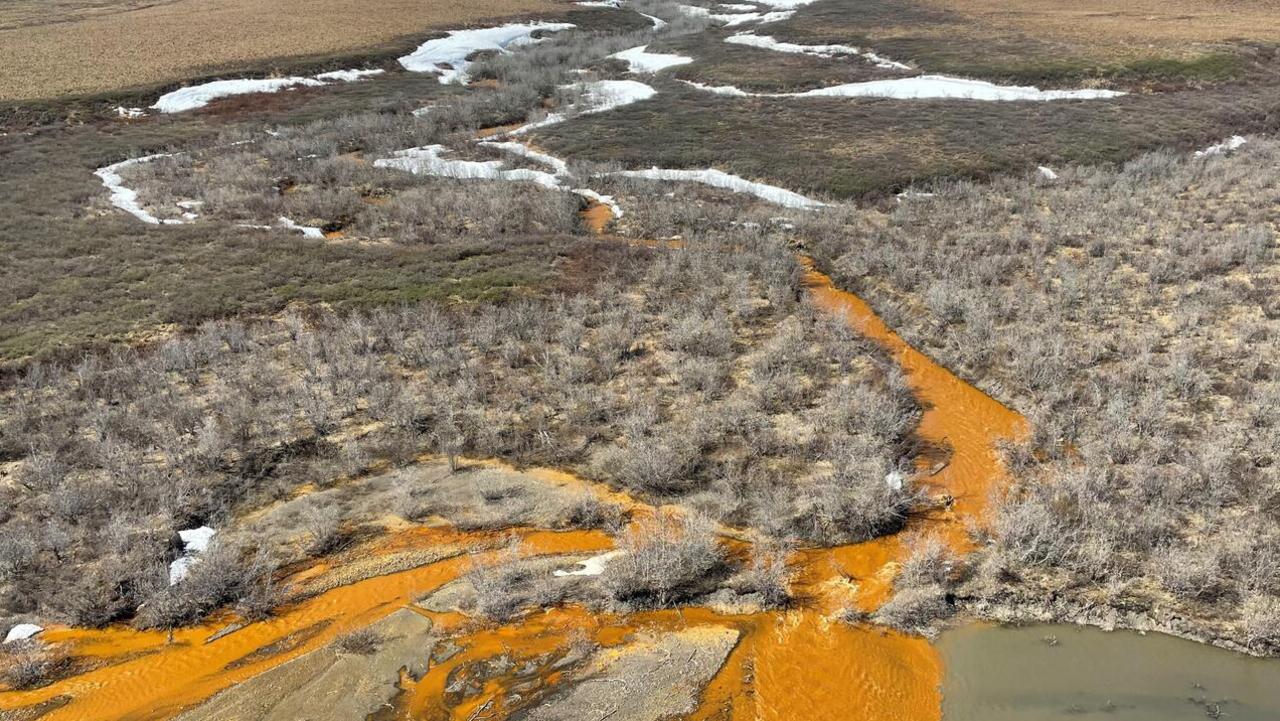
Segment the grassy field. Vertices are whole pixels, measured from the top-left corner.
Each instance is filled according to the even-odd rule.
[[[18,358],[54,356],[121,341],[148,338],[158,326],[192,326],[210,318],[274,313],[292,301],[324,302],[337,307],[361,307],[426,299],[493,299],[531,294],[576,283],[577,279],[565,269],[591,265],[594,240],[562,236],[477,239],[443,246],[331,243],[283,233],[214,225],[156,229],[105,206],[105,193],[93,169],[132,155],[212,140],[220,133],[259,123],[306,122],[359,107],[375,110],[418,104],[435,93],[456,92],[418,75],[385,83],[355,84],[324,93],[288,93],[251,110],[235,105],[204,114],[160,119],[142,124],[102,123],[0,138],[0,280],[0,365]]]
[[[128,0],[90,2],[18,0],[0,5],[0,68],[0,100],[41,99],[108,92],[157,85],[215,73],[260,69],[272,61],[302,57],[314,58],[359,52],[433,29],[531,13],[550,14],[573,7],[554,0],[490,0],[486,2],[390,0],[357,3],[350,0],[174,0],[154,4]]]
[[[1037,163],[1113,163],[1162,146],[1201,147],[1232,133],[1274,130],[1278,104],[1274,86],[1228,86],[1212,89],[1129,96],[1106,102],[1008,103],[811,98],[802,99],[730,98],[708,95],[672,84],[661,102],[638,103],[607,115],[588,116],[545,130],[538,141],[557,154],[637,167],[714,167],[797,190],[848,198],[882,194],[941,177],[984,177],[1000,172],[1033,169]]]
[[[1137,89],[1157,89],[1242,79],[1257,64],[1269,61],[1280,34],[1267,12],[1274,16],[1275,4],[1261,1],[1233,3],[1229,11],[1214,3],[1185,1],[1172,8],[1152,1],[1114,13],[1101,2],[1061,4],[1027,0],[1012,7],[983,0],[884,0],[869,3],[862,0],[820,0],[791,19],[769,26],[769,32],[783,39],[803,43],[851,42],[874,47],[880,54],[936,72],[1051,86],[1102,83]]]

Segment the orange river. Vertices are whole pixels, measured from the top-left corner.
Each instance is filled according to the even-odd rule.
[[[704,692],[690,721],[928,721],[940,719],[940,657],[926,640],[839,619],[843,609],[873,610],[886,600],[903,547],[898,535],[852,546],[797,551],[794,560],[798,602],[792,610],[727,616],[702,607],[624,615],[592,615],[579,608],[551,609],[502,627],[480,627],[457,614],[429,614],[441,629],[452,631],[460,653],[430,669],[422,679],[404,678],[393,716],[398,719],[502,718],[507,696],[502,678],[485,680],[481,693],[449,706],[444,701],[448,675],[464,664],[509,653],[519,660],[567,652],[570,637],[581,636],[603,646],[618,645],[642,630],[708,625],[732,626],[741,632],[740,641]],[[102,630],[49,629],[43,639],[67,645],[78,658],[96,661],[91,670],[32,691],[0,693],[0,719],[5,711],[48,703],[41,721],[148,721],[168,718],[233,685],[383,617],[469,571],[473,560],[463,554],[413,569],[358,581],[279,610],[274,617],[209,641],[230,619],[223,618],[167,635],[116,627]],[[995,442],[1023,434],[1026,421],[915,350],[888,328],[860,298],[838,289],[806,260],[805,286],[821,308],[845,318],[859,332],[881,343],[902,367],[925,410],[918,432],[924,439],[952,449],[949,464],[921,481],[933,492],[950,494],[955,503],[911,522],[908,528],[938,534],[960,553],[971,548],[964,521],[981,519],[992,492],[1004,486],[1004,475],[994,450]],[[599,553],[613,544],[603,532],[515,530],[527,554]],[[395,546],[493,547],[485,535],[422,531],[388,540]],[[538,683],[555,684],[559,672],[545,670]],[[557,472],[539,471],[545,477],[588,483]]]

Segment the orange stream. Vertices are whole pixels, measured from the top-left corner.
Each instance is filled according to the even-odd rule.
[[[30,706],[63,694],[73,697],[70,703],[42,717],[42,721],[101,721],[159,719],[169,717],[230,686],[327,643],[342,634],[370,624],[469,571],[472,559],[462,556],[402,572],[372,578],[338,588],[281,611],[266,621],[254,623],[215,641],[207,640],[226,624],[213,622],[175,632],[172,645],[167,642],[166,633],[118,628],[100,630],[56,629],[46,633],[47,642],[68,643],[77,654],[104,657],[127,657],[120,662],[31,691],[0,693],[0,710]],[[612,541],[604,533],[579,531],[565,532],[522,531],[525,553],[595,553],[612,547]],[[231,668],[227,666],[264,647],[325,623],[324,628],[293,648]],[[151,651],[131,660],[127,655]]]
[[[564,654],[575,634],[609,648],[643,632],[712,625],[737,627],[742,636],[725,665],[706,688],[690,721],[929,721],[940,718],[941,661],[926,640],[838,619],[843,609],[874,610],[887,600],[904,546],[897,536],[837,548],[801,550],[795,554],[797,606],[789,611],[723,616],[703,607],[626,615],[594,614],[577,607],[546,610],[499,628],[479,628],[460,614],[429,614],[443,631],[456,631],[459,654],[431,668],[422,680],[401,679],[405,692],[394,712],[398,719],[502,718],[514,709],[506,706],[517,682],[526,702],[562,678],[550,665]],[[72,701],[44,716],[42,721],[138,721],[167,718],[236,683],[316,648],[405,606],[469,570],[471,559],[459,557],[337,588],[214,641],[207,640],[231,619],[225,618],[175,632],[171,644],[164,633],[117,628],[102,630],[52,629],[43,636],[48,642],[69,644],[76,655],[106,659],[111,664],[33,691],[0,693],[0,710],[31,706],[64,694]],[[937,533],[959,553],[971,550],[965,519],[981,520],[991,493],[1003,485],[1004,473],[994,451],[995,441],[1023,434],[1026,421],[909,346],[882,322],[860,298],[838,289],[805,258],[805,284],[819,306],[846,319],[858,332],[881,343],[901,365],[925,410],[917,434],[953,450],[949,465],[923,483],[956,499],[948,509],[911,523]],[[501,655],[541,665],[534,676],[485,678],[479,693],[445,702],[450,673]],[[613,547],[609,537],[599,532],[550,532],[519,530],[525,553],[594,553]],[[491,536],[415,528],[388,539],[377,552],[491,540]],[[606,496],[633,512],[648,513],[650,507],[566,473],[538,469],[529,472],[545,483],[578,486]],[[282,651],[227,666],[294,635],[306,637]],[[326,569],[302,571],[315,576]]]

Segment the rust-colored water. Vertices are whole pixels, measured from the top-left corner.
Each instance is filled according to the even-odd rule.
[[[836,288],[831,279],[814,268],[811,261],[804,259],[806,269],[805,284],[814,299],[821,308],[845,318],[861,334],[882,344],[902,367],[917,398],[926,408],[916,433],[925,440],[951,447],[952,453],[948,466],[924,481],[932,488],[950,495],[955,500],[947,512],[931,520],[930,529],[941,533],[954,549],[962,551],[972,548],[963,519],[983,519],[992,492],[1004,486],[1005,474],[996,453],[997,442],[1022,436],[1027,430],[1025,419],[959,378],[905,342],[882,321],[865,302],[853,294]]]
[[[705,693],[701,707],[689,718],[694,721],[930,721],[941,718],[942,663],[935,649],[923,639],[841,622],[833,618],[842,608],[872,612],[889,598],[897,566],[906,550],[899,536],[835,548],[801,550],[797,555],[798,576],[796,586],[803,609],[756,617],[746,637]],[[950,463],[924,481],[932,491],[953,497],[950,507],[912,525],[944,539],[956,552],[965,553],[973,548],[964,521],[982,521],[991,493],[1004,485],[1005,475],[995,451],[996,442],[1025,433],[1026,420],[940,366],[902,340],[859,297],[839,289],[805,258],[805,285],[818,306],[847,320],[859,333],[882,344],[902,367],[918,400],[926,407],[917,433],[925,440],[951,449]]]
[[[941,661],[926,640],[838,620],[845,609],[873,611],[886,601],[905,546],[897,536],[847,546],[799,551],[795,554],[797,608],[777,612],[730,616],[699,608],[625,615],[594,615],[580,608],[552,609],[499,628],[476,628],[461,614],[430,614],[442,630],[456,630],[460,653],[434,666],[422,680],[402,679],[405,692],[393,714],[398,718],[436,721],[504,717],[515,683],[527,699],[561,680],[551,663],[565,654],[572,638],[579,637],[608,648],[646,632],[715,625],[736,627],[740,642],[705,691],[690,721],[931,721],[940,718]],[[44,716],[45,721],[140,721],[167,718],[221,690],[383,617],[464,573],[472,563],[462,556],[410,570],[377,577],[332,590],[216,640],[208,640],[232,619],[224,618],[173,634],[116,629],[97,631],[51,629],[45,639],[70,645],[76,654],[105,660],[108,665],[36,691],[0,694],[0,710],[29,706],[66,694],[72,701]],[[902,367],[925,410],[918,432],[924,439],[952,449],[949,465],[924,480],[932,490],[955,498],[949,509],[913,522],[913,527],[937,533],[960,553],[971,548],[964,521],[982,518],[992,491],[1003,484],[1004,475],[994,451],[995,442],[1024,432],[1024,420],[916,351],[889,329],[860,298],[840,290],[806,261],[806,286],[819,306],[848,320],[859,332],[883,344]],[[375,555],[446,545],[480,547],[493,538],[450,530],[415,528],[393,535],[373,551]],[[596,532],[555,533],[521,530],[526,553],[589,553],[610,548],[611,539]],[[445,693],[453,673],[501,656],[538,667],[520,679],[505,673],[481,680],[479,691],[463,698]],[[641,516],[654,511],[650,506],[567,473],[538,469],[529,472],[545,483],[588,490]],[[303,579],[322,575],[328,567],[317,565],[298,574]],[[745,534],[730,533],[727,542],[738,552]]]
[[[593,200],[579,214],[587,228],[593,233],[598,235],[603,234],[607,226],[613,219],[613,214],[610,208],[606,205]]]
[[[116,628],[102,630],[52,629],[45,634],[46,641],[69,644],[74,652],[99,657],[126,657],[120,662],[32,691],[0,693],[0,711],[30,706],[60,695],[69,695],[72,701],[43,717],[41,721],[139,721],[166,718],[234,684],[327,643],[339,635],[370,624],[470,570],[472,561],[465,555],[440,562],[339,587],[216,640],[208,641],[226,622],[213,622],[175,632],[171,644],[165,633]],[[522,531],[523,551],[532,554],[600,552],[613,546],[604,533],[581,531],[564,532]],[[278,653],[250,655],[277,644],[288,648]],[[306,637],[297,644],[286,643],[295,635]]]

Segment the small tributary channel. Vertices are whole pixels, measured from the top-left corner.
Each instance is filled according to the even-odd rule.
[[[1128,631],[1106,632],[1098,629],[1061,625],[1039,625],[1015,628],[972,625],[944,633],[937,643],[944,662],[943,721],[1060,721],[1066,719],[1107,719],[1117,721],[1195,721],[1213,717],[1238,721],[1274,721],[1280,718],[1280,660],[1254,658],[1203,644],[1154,633],[1145,635]]]

